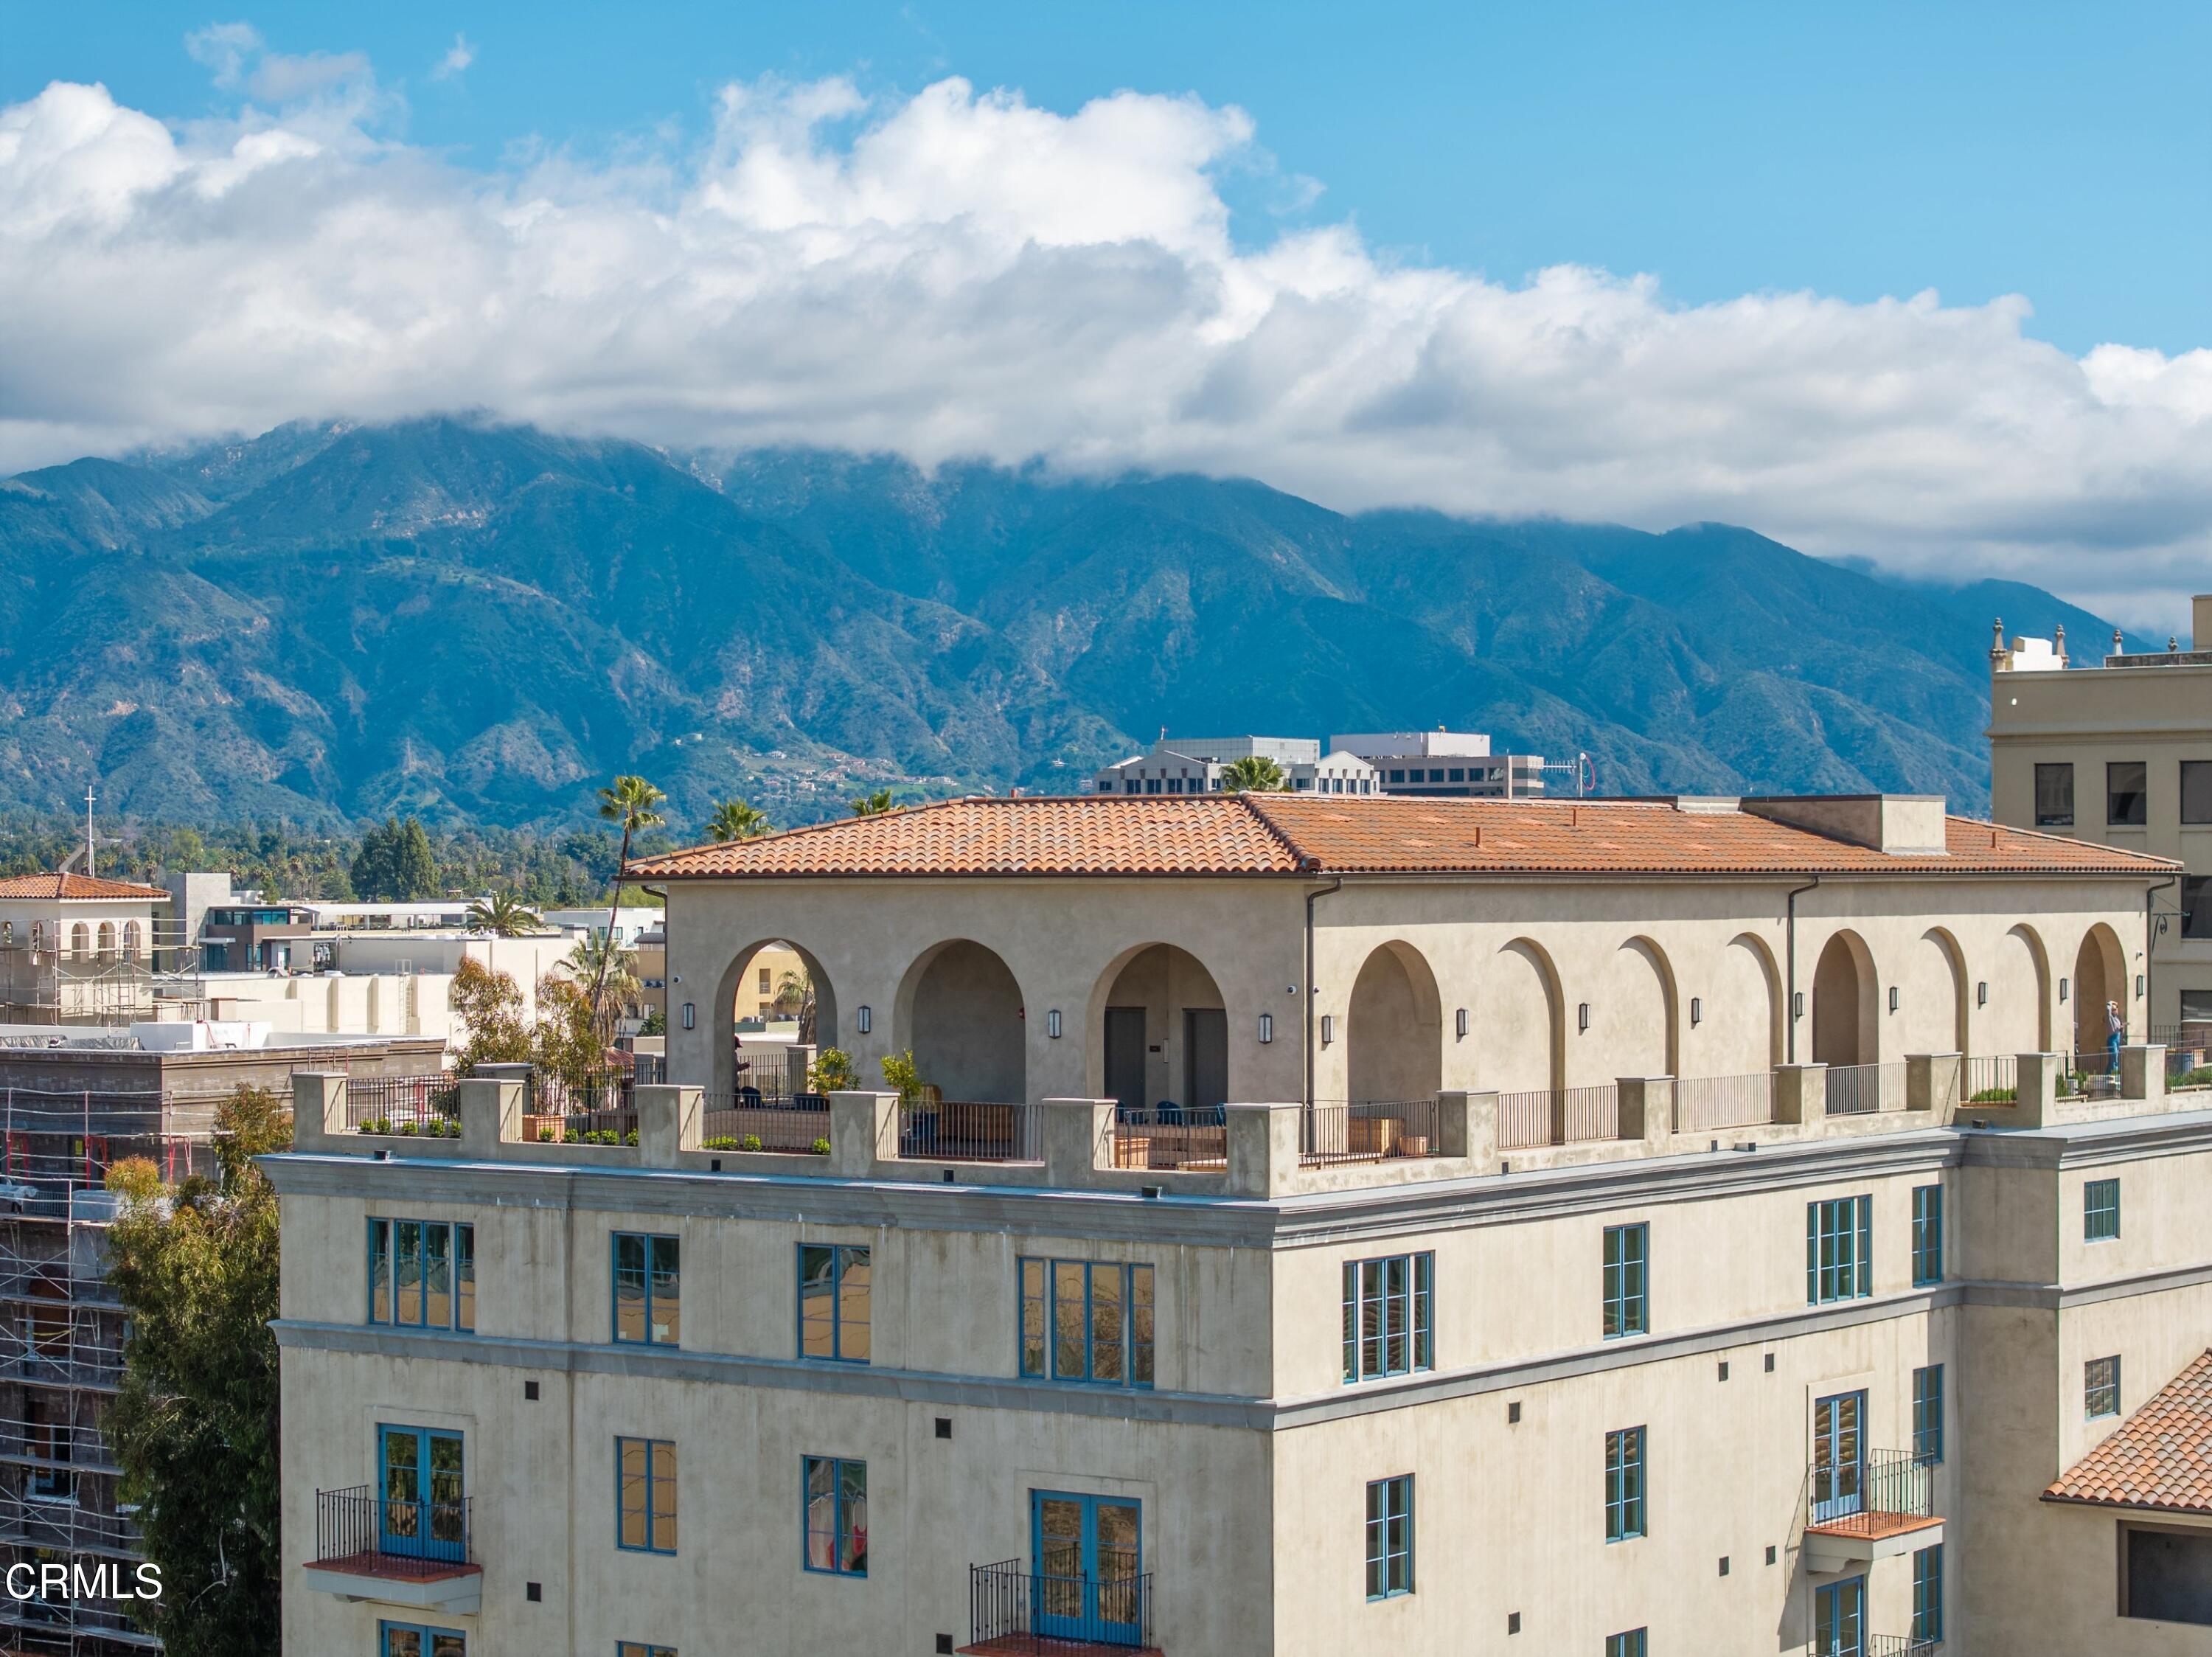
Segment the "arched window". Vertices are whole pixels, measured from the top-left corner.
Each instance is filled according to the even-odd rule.
[[[122,942],[124,959],[135,961],[140,958],[142,947],[142,935],[139,923],[134,920],[125,923],[122,931]]]
[[[116,927],[112,922],[103,922],[99,924],[97,934],[97,953],[99,959],[108,960],[115,958],[117,941]]]
[[[92,936],[90,928],[87,923],[81,922],[74,924],[70,932],[70,953],[77,959],[83,959],[90,956],[92,946]]]

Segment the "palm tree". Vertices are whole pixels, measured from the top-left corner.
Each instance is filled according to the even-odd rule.
[[[888,813],[896,808],[894,805],[890,790],[885,788],[852,800],[848,803],[854,817],[864,817]]]
[[[587,978],[604,986],[609,1017],[603,1019],[595,1002],[592,1023],[603,1041],[611,1034],[613,1020],[622,1009],[635,1004],[642,987],[636,972],[635,952],[599,936],[589,935],[578,939],[565,960],[579,978]]]
[[[541,917],[509,891],[501,891],[472,903],[467,912],[467,924],[471,929],[488,932],[497,937],[510,938],[532,932],[542,925]]]
[[[774,1002],[780,1012],[786,1005],[794,1008],[799,1026],[797,1039],[800,1044],[812,1044],[816,1039],[817,1007],[814,984],[809,973],[803,968],[786,968],[777,980]]]
[[[772,832],[772,825],[763,813],[746,801],[732,800],[720,802],[706,825],[706,831],[711,841],[720,844],[762,837]]]
[[[619,913],[620,901],[634,835],[638,830],[662,825],[665,819],[657,808],[666,799],[662,791],[645,779],[630,774],[616,777],[611,786],[599,790],[600,818],[622,824],[622,839],[611,906],[607,938],[611,944]],[[609,957],[602,955],[590,1002],[592,1020],[597,1023]]]
[[[1264,756],[1247,755],[1224,765],[1221,774],[1221,787],[1224,793],[1281,791],[1287,788],[1285,775],[1277,760]]]

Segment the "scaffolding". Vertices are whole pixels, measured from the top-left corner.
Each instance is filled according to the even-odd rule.
[[[108,1167],[130,1156],[153,1160],[167,1184],[212,1168],[212,1099],[180,1099],[167,1092],[52,1091],[0,1087],[0,1571],[18,1563],[112,1563],[127,1583],[143,1554],[134,1510],[118,1497],[119,1471],[103,1429],[123,1372],[124,1311],[106,1274],[108,1232],[118,1208],[104,1185]],[[159,1640],[136,1629],[121,1603],[93,1600],[22,1601],[0,1597],[0,1652],[27,1657],[115,1657],[161,1650]]]
[[[119,1026],[155,1019],[163,1009],[175,1015],[197,1015],[206,1002],[198,948],[175,922],[126,923],[120,930],[112,922],[36,923],[0,934],[0,1023]]]

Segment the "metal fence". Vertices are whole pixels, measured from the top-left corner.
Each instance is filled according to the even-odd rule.
[[[2057,1085],[2057,1096],[2069,1099],[2118,1098],[2120,1088],[2119,1070],[2108,1050],[2098,1050],[2064,1056]]]
[[[1441,1154],[1440,1112],[1437,1100],[1432,1098],[1404,1101],[1316,1101],[1306,1107],[1301,1116],[1301,1166],[1311,1167],[1378,1161],[1389,1158],[1424,1158]]]
[[[373,1485],[317,1492],[317,1563],[325,1565],[358,1562],[381,1575],[436,1576],[475,1563],[471,1550],[471,1498],[446,1502],[394,1499],[380,1495]]]
[[[1024,1569],[1019,1559],[970,1568],[970,1646],[993,1642],[991,1649],[1007,1657],[1042,1657],[1071,1649],[1071,1644],[1141,1647],[1150,1642],[1152,1618],[1152,1573],[1105,1577],[1054,1575]]]
[[[1674,1086],[1674,1130],[1679,1132],[1695,1132],[1766,1124],[1773,1118],[1773,1073],[1769,1069],[1735,1076],[1679,1078]]]
[[[1002,1162],[1041,1161],[1042,1139],[1033,1107],[1027,1104],[921,1100],[902,1103],[899,1107],[899,1156],[905,1159]]]
[[[348,1077],[345,1090],[345,1123],[355,1130],[395,1131],[404,1126],[437,1130],[459,1120],[458,1079],[450,1070],[418,1075]]]
[[[708,1095],[703,1103],[702,1128],[703,1149],[723,1151],[762,1151],[801,1154],[826,1154],[830,1131],[827,1096],[803,1095],[796,1101],[763,1104],[760,1092],[747,1087],[733,1095]]]
[[[1939,1648],[1939,1642],[1930,1639],[1875,1634],[1863,1636],[1861,1648],[1864,1657],[1934,1657]],[[1831,1647],[1834,1657],[1858,1657],[1858,1654],[1844,1652]],[[1823,1652],[1817,1657],[1830,1657],[1830,1652]]]
[[[1899,1517],[1932,1517],[1935,1465],[1928,1459],[1909,1452],[1869,1451],[1857,1459],[1812,1462],[1808,1479],[1808,1526],[1832,1534],[1872,1536]]]
[[[1500,1149],[1518,1149],[1620,1138],[1620,1102],[1618,1084],[1608,1083],[1579,1087],[1527,1090],[1499,1094],[1498,1111],[1498,1142]]]
[[[1540,1148],[1551,1145],[1553,1090],[1548,1088],[1499,1093],[1498,1107],[1497,1141],[1500,1150]]]
[[[1961,1104],[1996,1105],[2016,1103],[2018,1094],[2018,1063],[2016,1057],[2009,1055],[1971,1056],[1964,1059],[1961,1082]]]
[[[1616,1083],[1563,1089],[1562,1101],[1563,1142],[1572,1143],[1599,1140],[1618,1139],[1620,1136],[1619,1090]]]
[[[1863,1114],[1886,1110],[1903,1110],[1905,1102],[1906,1066],[1899,1063],[1828,1067],[1825,1075],[1825,1114],[1831,1116]]]
[[[1112,1162],[1117,1167],[1171,1171],[1180,1169],[1226,1169],[1228,1154],[1226,1112],[1221,1107],[1184,1107],[1167,1106],[1151,1110],[1124,1106],[1117,1110],[1112,1130]]]

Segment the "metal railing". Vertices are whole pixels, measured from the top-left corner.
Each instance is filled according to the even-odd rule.
[[[1425,1158],[1441,1154],[1441,1116],[1437,1100],[1432,1098],[1402,1101],[1317,1101],[1306,1106],[1301,1116],[1301,1166],[1311,1167],[1380,1161],[1388,1158]]]
[[[1773,1074],[1770,1069],[1740,1075],[1681,1078],[1675,1082],[1674,1129],[1679,1133],[1767,1124],[1772,1120]]]
[[[1862,1637],[1864,1657],[1933,1657],[1939,1648],[1939,1642],[1907,1636],[1867,1635]]]
[[[562,1116],[630,1114],[635,1126],[632,1090],[635,1081],[630,1070],[609,1069],[566,1075],[540,1069],[530,1076],[525,1108],[530,1114]]]
[[[1855,1461],[1813,1461],[1808,1472],[1808,1527],[1832,1534],[1872,1536],[1899,1518],[1925,1518],[1934,1516],[1935,1464],[1910,1452],[1869,1451]]]
[[[1152,1573],[1105,1578],[1054,1575],[1025,1569],[1019,1559],[970,1567],[970,1645],[995,1642],[993,1650],[1012,1657],[1042,1656],[1067,1648],[1061,1642],[1138,1648],[1150,1642],[1152,1620]]]
[[[2120,1090],[2120,1073],[2108,1049],[2064,1055],[2057,1085],[2057,1097],[2070,1099],[2117,1098]]]
[[[2006,1105],[2016,1102],[2018,1095],[2018,1063],[2016,1057],[2009,1055],[1969,1056],[1963,1060],[1960,1100],[1961,1104]]]
[[[799,1100],[763,1103],[758,1091],[747,1087],[731,1095],[707,1095],[702,1114],[702,1148],[710,1150],[815,1154],[830,1140],[830,1122],[826,1095],[801,1095]]]
[[[1829,1066],[1825,1072],[1825,1114],[1831,1116],[1862,1114],[1904,1109],[1906,1088],[1906,1066],[1901,1063]]]
[[[1002,1162],[1040,1161],[1042,1141],[1030,1105],[945,1100],[934,1103],[925,1101],[902,1102],[899,1107],[899,1156],[903,1159]]]
[[[477,1563],[472,1553],[471,1498],[447,1503],[382,1497],[372,1485],[316,1492],[316,1565],[355,1569],[389,1576],[437,1576]]]
[[[450,1070],[422,1075],[394,1076],[349,1076],[345,1091],[345,1124],[356,1131],[444,1130],[448,1124],[458,1124],[459,1106],[458,1077]]]
[[[1619,1088],[1614,1083],[1563,1089],[1561,1115],[1563,1143],[1573,1143],[1620,1137]]]
[[[1504,1093],[1498,1094],[1497,1141],[1500,1150],[1540,1148],[1551,1145],[1553,1090],[1547,1088]]]
[[[1164,1105],[1156,1109],[1118,1108],[1113,1125],[1113,1164],[1118,1167],[1170,1171],[1197,1166],[1225,1168],[1228,1156],[1226,1112],[1223,1106],[1182,1106]]]

